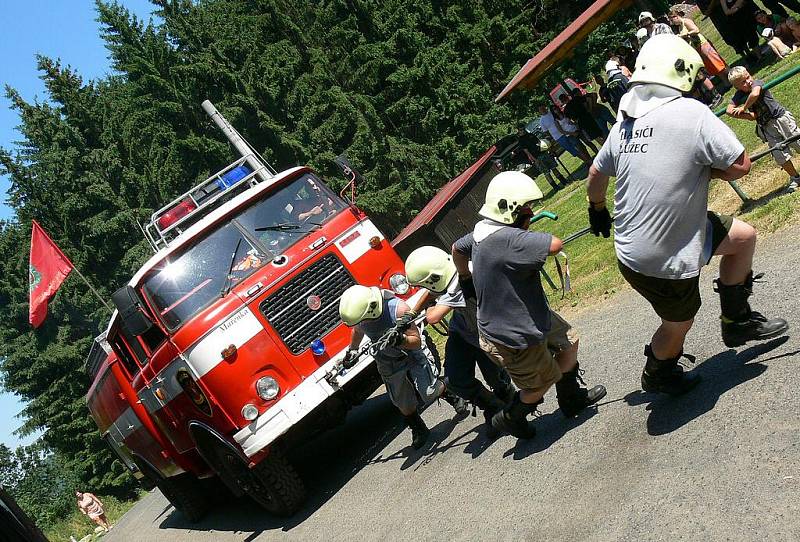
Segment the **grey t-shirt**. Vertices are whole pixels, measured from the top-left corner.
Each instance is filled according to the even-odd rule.
[[[453,312],[449,325],[449,333],[453,333],[458,335],[470,344],[479,348],[477,321],[477,304],[476,300],[465,298],[461,289],[457,281],[453,281],[450,287],[436,299],[436,305],[441,305],[453,308]]]
[[[774,97],[770,91],[764,88],[764,82],[760,80],[754,80],[752,86],[762,88],[759,98],[751,105],[750,109],[756,116],[756,122],[760,125],[766,125],[769,121],[780,117],[784,115],[786,110]],[[736,106],[744,104],[751,93],[737,90],[730,101]]]
[[[670,279],[697,277],[704,262],[702,256],[706,232],[708,192],[711,168],[727,170],[745,150],[729,127],[715,116],[708,107],[693,99],[677,98],[636,119],[628,118],[616,124],[594,161],[594,166],[603,174],[616,177],[614,234],[617,257],[626,266],[646,276]]]
[[[478,306],[477,322],[479,332],[488,339],[510,348],[521,349],[540,344],[551,327],[550,310],[542,287],[539,273],[549,253],[552,238],[550,234],[527,231],[511,227],[502,227],[478,243],[474,242],[473,234],[469,234],[456,241],[454,249],[471,258]]]

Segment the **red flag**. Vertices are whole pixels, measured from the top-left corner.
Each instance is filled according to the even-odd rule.
[[[32,232],[29,269],[29,288],[30,292],[29,315],[29,321],[35,328],[39,327],[47,316],[48,303],[74,267],[70,261],[44,231],[37,222],[32,221]]]

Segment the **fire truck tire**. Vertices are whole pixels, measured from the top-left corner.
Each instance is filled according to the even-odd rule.
[[[162,479],[155,484],[173,506],[191,523],[196,523],[206,516],[209,509],[209,505],[202,487],[197,479],[190,474],[185,474],[174,477]]]
[[[261,483],[248,491],[248,495],[267,511],[277,516],[290,516],[300,509],[306,498],[306,492],[304,484],[296,470],[279,450],[272,450],[268,456],[252,468],[253,477]]]
[[[168,501],[192,523],[199,521],[206,515],[209,509],[209,503],[203,490],[202,482],[190,473],[185,473],[169,478],[165,478],[147,462],[140,459],[135,462],[144,475],[154,486],[158,488]]]

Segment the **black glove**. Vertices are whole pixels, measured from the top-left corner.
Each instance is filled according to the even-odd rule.
[[[406,335],[396,328],[391,330],[391,331],[386,339],[386,344],[389,346],[398,348],[402,346],[406,339]]]
[[[612,223],[610,214],[607,208],[603,207],[599,210],[595,208],[594,204],[590,204],[588,210],[590,227],[592,232],[596,237],[602,234],[604,238],[608,238],[610,236],[611,224]]]
[[[355,350],[348,349],[342,361],[342,365],[344,369],[350,369],[356,365],[359,359],[359,353]]]
[[[407,329],[412,325],[414,325],[414,321],[417,317],[418,313],[412,310],[410,310],[398,318],[396,322],[396,326],[399,330],[403,331]]]
[[[459,275],[458,279],[460,287],[465,297],[466,298],[476,300],[477,296],[472,276],[464,277],[466,276]]]

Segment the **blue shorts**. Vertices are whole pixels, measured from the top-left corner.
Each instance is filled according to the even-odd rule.
[[[578,139],[576,137],[568,135],[564,135],[555,141],[565,150],[574,156],[580,158],[579,143]]]

